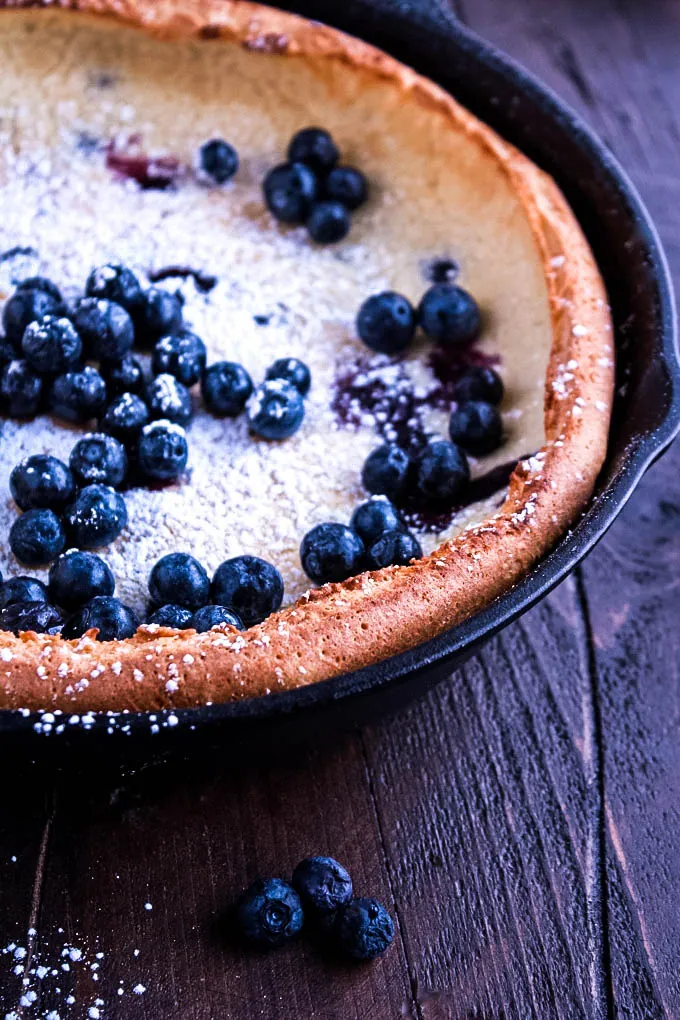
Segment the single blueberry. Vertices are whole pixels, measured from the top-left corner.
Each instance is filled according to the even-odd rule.
[[[31,418],[38,412],[43,392],[43,379],[33,371],[25,360],[13,360],[4,366],[0,378],[0,410],[9,417],[20,418]]]
[[[415,536],[402,529],[384,532],[367,550],[367,563],[370,569],[379,569],[392,565],[408,565],[412,560],[421,558],[423,554],[420,544]]]
[[[169,553],[158,560],[151,572],[149,579],[149,592],[153,606],[173,604],[193,611],[207,605],[210,595],[210,582],[207,572],[197,559],[186,553]]]
[[[206,605],[195,612],[192,617],[191,623],[191,627],[199,633],[209,632],[213,627],[226,624],[234,627],[240,630],[244,629],[242,622],[234,612],[222,606],[216,605]]]
[[[248,628],[259,623],[281,607],[284,589],[283,580],[278,570],[271,564],[255,556],[243,555],[224,561],[216,570],[211,585],[211,597],[213,602],[233,610]]]
[[[501,445],[503,434],[503,425],[501,416],[497,408],[483,401],[469,401],[452,412],[449,424],[449,433],[452,440],[473,456],[480,456],[491,453]]]
[[[236,149],[223,139],[215,138],[205,143],[200,147],[198,161],[200,173],[216,184],[224,184],[234,176],[238,170],[239,164],[239,158]]]
[[[59,316],[63,312],[61,301],[52,294],[40,289],[27,288],[17,290],[6,302],[3,311],[2,321],[6,338],[18,353],[26,328],[30,323],[41,319],[47,315]]]
[[[9,545],[14,555],[22,564],[32,567],[45,566],[57,557],[65,548],[66,538],[60,519],[49,509],[32,509],[21,515],[11,527],[9,535]]]
[[[329,244],[336,243],[345,238],[350,229],[351,219],[347,208],[340,202],[333,200],[326,200],[313,203],[306,220],[306,228],[312,240],[319,244]]]
[[[152,357],[152,371],[155,376],[166,373],[172,375],[184,385],[190,387],[200,380],[206,367],[207,354],[205,345],[199,337],[186,329],[180,333],[162,337],[155,345]]]
[[[144,293],[144,301],[141,312],[138,318],[138,329],[137,342],[147,347],[157,342],[161,337],[179,332],[183,324],[183,301],[177,293],[173,293],[162,288],[152,286]]]
[[[65,624],[62,631],[62,637],[68,640],[80,637],[93,628],[98,630],[96,640],[101,642],[126,639],[134,636],[139,625],[139,621],[134,611],[114,597],[106,596],[97,596],[77,611]]]
[[[28,632],[56,634],[60,631],[63,620],[61,613],[54,607],[43,601],[27,601],[14,603],[0,611],[0,630],[12,632],[17,635]]]
[[[128,312],[120,305],[105,299],[87,297],[77,302],[72,318],[75,326],[82,340],[89,357],[101,361],[119,361],[133,348],[135,334],[132,320]]]
[[[51,601],[70,612],[80,608],[96,596],[112,596],[115,589],[115,580],[110,567],[98,556],[89,552],[71,549],[61,554],[50,567],[48,588]]]
[[[125,393],[114,399],[107,409],[101,421],[101,428],[124,445],[134,446],[138,440],[143,427],[148,424],[150,416],[148,407],[142,398],[134,394]]]
[[[146,381],[141,363],[133,355],[127,355],[118,362],[102,362],[100,369],[105,380],[109,399],[112,399],[125,393],[131,393],[139,396],[144,394],[146,386]]]
[[[248,372],[239,364],[222,360],[208,367],[204,374],[201,384],[202,397],[208,410],[215,415],[230,417],[236,417],[244,411],[246,403],[253,390],[253,384]]]
[[[356,898],[338,912],[332,927],[333,940],[342,953],[356,960],[364,961],[373,959],[384,952],[392,942],[394,934],[394,924],[388,912],[378,901],[370,898]]]
[[[357,574],[362,570],[365,551],[363,543],[356,533],[344,525],[337,523],[323,523],[314,527],[304,536],[300,548],[301,563],[306,574],[314,583],[339,582]]]
[[[414,309],[406,297],[393,291],[385,291],[368,298],[359,309],[356,322],[357,333],[363,342],[371,349],[380,353],[395,354],[405,349],[412,340],[415,330],[416,322]]]
[[[315,173],[307,166],[299,162],[279,165],[268,172],[263,183],[263,190],[266,203],[273,216],[282,223],[299,224],[304,222],[317,195],[318,185]]]
[[[499,404],[503,400],[504,390],[503,382],[499,374],[490,367],[470,367],[463,374],[453,387],[453,397],[456,403],[461,404],[470,401],[483,401],[495,405]]]
[[[78,362],[82,352],[82,342],[70,319],[53,315],[48,315],[32,322],[27,326],[22,339],[22,351],[26,360],[33,369],[41,375],[62,373]]]
[[[292,886],[280,879],[257,879],[246,890],[237,904],[236,915],[240,933],[247,942],[262,947],[274,947],[282,945],[300,932],[305,918],[299,896]]]
[[[167,373],[162,373],[148,383],[146,396],[151,418],[168,420],[182,426],[186,426],[190,422],[193,411],[191,394],[187,387],[173,376]]]
[[[71,498],[74,490],[74,478],[68,467],[58,458],[45,454],[35,454],[24,459],[11,471],[9,482],[10,491],[15,502],[22,511],[34,509],[49,509],[60,513]]]
[[[427,444],[415,462],[415,490],[420,497],[435,504],[454,504],[468,485],[470,476],[469,466],[464,453],[456,443],[443,440],[434,440]]]
[[[373,451],[365,461],[362,471],[362,482],[367,491],[376,495],[384,495],[394,501],[398,501],[404,494],[408,485],[411,465],[409,455],[400,447],[390,444],[384,444]]]
[[[481,327],[481,315],[479,307],[473,297],[466,291],[455,285],[447,283],[434,284],[427,290],[420,303],[418,310],[418,319],[423,330],[431,340],[444,346],[457,347],[466,347],[478,337]]]
[[[157,420],[145,426],[141,432],[138,448],[138,465],[143,477],[160,481],[171,481],[177,479],[186,467],[188,455],[188,446],[185,432],[182,427],[166,420]]]
[[[71,545],[84,549],[95,549],[108,545],[115,540],[127,524],[127,510],[124,498],[112,488],[99,484],[91,484],[79,491],[67,508],[65,514],[65,522]]]
[[[333,912],[347,904],[352,899],[353,891],[352,880],[347,870],[333,858],[321,856],[314,856],[302,860],[296,867],[292,876],[292,884],[299,896],[304,907],[322,914]]]
[[[309,127],[300,130],[294,135],[289,144],[287,155],[291,163],[300,162],[306,164],[319,173],[328,173],[336,164],[339,157],[339,151],[328,130],[316,127]]]
[[[107,386],[100,374],[94,367],[87,365],[77,371],[68,372],[57,377],[52,384],[49,397],[51,410],[58,418],[75,423],[83,423],[98,417],[103,412],[107,402]]]
[[[86,282],[85,292],[88,297],[107,300],[121,306],[134,318],[141,308],[143,301],[143,293],[137,277],[130,269],[124,266],[115,264],[106,264],[92,270]]]
[[[112,436],[102,433],[91,433],[79,440],[72,449],[69,460],[70,469],[78,485],[83,486],[98,483],[117,488],[125,479],[128,468],[128,459],[124,446]]]
[[[28,290],[36,290],[44,292],[50,295],[56,301],[61,303],[63,300],[61,292],[57,285],[51,279],[41,276],[32,276],[18,283],[16,287],[17,292]]]
[[[247,414],[250,431],[263,438],[273,440],[280,440],[292,436],[301,426],[305,412],[304,401],[298,390],[285,379],[269,379],[256,388],[247,403]]]
[[[350,527],[359,535],[367,549],[386,532],[404,529],[404,522],[398,510],[389,500],[383,497],[377,497],[361,504],[355,509],[350,522]]]
[[[29,576],[19,576],[6,579],[0,587],[0,610],[17,603],[32,602],[48,602],[48,594],[46,585],[37,579]]]
[[[311,372],[305,363],[294,357],[277,359],[267,370],[265,376],[267,380],[278,378],[285,380],[294,386],[303,397],[308,394],[311,384]]]
[[[349,166],[335,166],[326,177],[324,184],[325,195],[329,198],[341,202],[347,209],[354,210],[358,208],[368,199],[368,183],[364,174],[356,168]]]
[[[193,614],[191,610],[172,604],[167,604],[160,607],[149,616],[148,622],[149,624],[181,630],[189,629],[192,625]]]

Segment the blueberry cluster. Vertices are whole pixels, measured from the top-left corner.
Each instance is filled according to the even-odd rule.
[[[339,164],[340,153],[330,133],[322,128],[310,127],[298,131],[291,140],[287,154],[288,161],[275,167],[267,173],[263,183],[265,201],[272,215],[281,222],[289,224],[304,224],[311,238],[318,244],[328,244],[340,241],[348,234],[351,224],[351,213],[362,205],[368,197],[368,184],[365,176],[356,168]]]
[[[330,857],[316,856],[302,860],[294,870],[291,883],[278,879],[257,879],[244,893],[236,907],[237,926],[242,937],[249,944],[265,948],[273,948],[284,944],[299,934],[303,927],[325,940],[326,944],[344,957],[357,961],[372,960],[384,952],[392,942],[394,931],[393,921],[386,909],[375,898],[353,897],[353,884],[347,869]]]
[[[341,582],[365,570],[372,570],[394,565],[405,565],[422,556],[422,550],[417,539],[407,528],[402,516],[390,500],[376,497],[358,506],[352,516],[349,526],[333,522],[319,524],[310,530],[303,539],[300,549],[301,562],[306,574],[314,583]]]
[[[29,631],[54,634],[61,632],[63,637],[69,639],[78,638],[92,628],[98,629],[98,641],[119,640],[133,636],[140,622],[130,608],[114,597],[115,581],[109,566],[98,556],[90,552],[72,549],[60,554],[51,566],[47,585],[34,578],[23,576],[11,578],[0,584],[0,629],[14,632]]]
[[[217,569],[211,580],[200,562],[187,553],[171,553],[161,558],[152,569],[149,580],[150,610],[148,623],[178,629],[194,629],[200,633],[208,631],[215,626],[226,624],[242,629],[260,623],[281,606],[284,589],[283,581],[279,572],[274,566],[255,556],[243,555],[225,561]]]
[[[379,353],[392,354],[400,353],[409,346],[419,325],[429,339],[439,345],[450,348],[466,348],[479,337],[482,321],[480,309],[473,296],[457,285],[445,282],[433,284],[426,292],[416,309],[405,296],[392,291],[386,291],[370,296],[360,307],[356,322],[357,334],[369,348]]]

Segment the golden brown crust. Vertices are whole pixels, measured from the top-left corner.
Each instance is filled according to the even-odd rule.
[[[143,627],[132,640],[98,644],[91,634],[72,642],[45,635],[0,633],[0,707],[56,708],[72,712],[180,707],[259,695],[313,683],[361,667],[417,645],[474,613],[516,583],[568,528],[589,499],[605,456],[614,378],[612,327],[603,284],[588,245],[567,203],[551,179],[429,81],[363,42],[297,17],[236,0],[68,0],[62,7],[119,18],[165,38],[227,39],[259,51],[303,57],[314,56],[365,68],[448,115],[453,128],[474,138],[485,158],[493,159],[511,181],[531,225],[543,262],[551,312],[553,338],[545,395],[546,446],[514,471],[505,503],[494,517],[469,529],[422,560],[407,567],[390,568],[322,588],[243,634],[229,628],[204,635]],[[22,0],[0,0],[0,8],[35,6]]]

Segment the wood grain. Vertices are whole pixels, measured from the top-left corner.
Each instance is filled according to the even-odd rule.
[[[677,450],[655,468],[608,537],[574,577],[410,711],[329,747],[320,734],[318,748],[279,763],[235,770],[215,761],[118,777],[19,774],[13,762],[3,762],[0,790],[0,949],[35,925],[34,964],[53,963],[58,974],[37,982],[38,999],[17,1012],[25,1020],[59,1011],[60,1020],[83,1017],[100,997],[105,1020],[185,1020],[414,1017],[420,1020],[506,1020],[629,1017],[633,1020],[680,1017],[680,913],[680,757],[677,752],[680,559],[680,455]],[[457,0],[456,9],[467,23],[534,70],[586,116],[630,170],[659,221],[676,274],[680,273],[678,5],[672,0],[550,0]],[[369,967],[340,967],[306,942],[266,955],[244,953],[231,940],[223,922],[227,906],[254,874],[285,874],[308,852],[331,852],[351,868],[358,890],[382,897],[398,919],[396,943],[383,959]],[[0,955],[0,1014],[16,1009],[22,989],[6,955]],[[84,954],[80,961],[60,956],[66,945]]]

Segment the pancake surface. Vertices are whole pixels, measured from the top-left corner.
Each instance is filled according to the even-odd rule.
[[[251,552],[274,562],[284,576],[288,603],[307,592],[297,550],[303,534],[322,520],[346,521],[362,498],[360,465],[380,440],[371,412],[347,420],[337,409],[342,380],[355,367],[388,381],[395,369],[367,356],[352,327],[359,303],[379,289],[396,289],[416,302],[428,285],[424,270],[435,258],[453,258],[461,267],[460,283],[478,299],[486,319],[478,351],[499,362],[507,391],[503,409],[507,440],[498,452],[473,465],[473,476],[542,449],[514,474],[507,504],[504,489],[421,537],[430,559],[323,589],[244,635],[216,632],[202,636],[142,632],[133,640],[110,645],[0,635],[0,653],[7,665],[0,704],[121,708],[200,703],[323,679],[408,647],[450,625],[504,590],[553,542],[587,500],[605,451],[612,382],[611,331],[602,285],[580,230],[551,181],[431,84],[356,40],[285,15],[246,4],[82,4],[147,25],[153,36],[115,20],[63,12],[7,11],[0,14],[0,43],[5,89],[0,112],[0,251],[32,250],[0,261],[0,298],[23,276],[46,272],[75,297],[91,267],[115,259],[144,276],[169,265],[191,266],[218,279],[207,293],[190,278],[177,284],[186,299],[185,318],[208,345],[209,360],[240,360],[257,382],[273,359],[293,354],[308,362],[314,376],[305,423],[297,436],[278,445],[249,439],[244,420],[221,421],[199,410],[189,432],[188,481],[161,491],[134,490],[126,494],[130,523],[104,557],[115,571],[118,597],[142,610],[150,567],[167,551],[190,550],[212,571],[226,557]],[[321,124],[335,135],[346,161],[358,165],[371,181],[372,197],[343,243],[326,249],[312,245],[303,230],[278,227],[263,207],[260,182],[267,169],[283,159],[289,136],[307,124]],[[17,514],[6,491],[9,470],[27,454],[48,451],[65,458],[81,432],[43,418],[27,423],[2,421],[0,528],[5,535]],[[224,136],[238,148],[243,168],[226,189],[205,188],[189,172],[198,146],[212,135]],[[179,170],[175,189],[145,190],[111,170],[111,149],[174,159]],[[438,385],[426,342],[418,341],[401,370],[414,394],[426,395]],[[423,401],[426,428],[445,435],[447,413]],[[25,573],[4,548],[0,556],[2,573]]]

